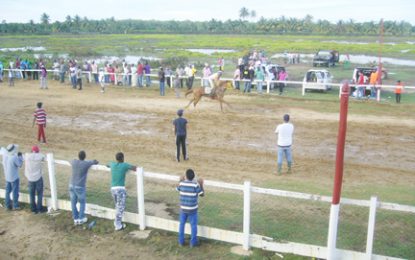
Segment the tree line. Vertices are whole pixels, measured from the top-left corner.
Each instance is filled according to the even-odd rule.
[[[240,15],[241,19],[224,21],[212,19],[209,21],[180,21],[172,20],[168,21],[146,20],[136,20],[132,19],[122,20],[115,20],[113,17],[99,20],[91,20],[86,17],[82,18],[78,15],[71,17],[69,14],[63,22],[57,21],[51,23],[49,17],[46,13],[42,14],[39,24],[31,20],[27,23],[7,23],[4,19],[0,25],[0,34],[44,34],[67,33],[77,34],[86,33],[111,34],[131,34],[154,33],[195,34],[275,34],[330,35],[364,35],[368,36],[379,35],[380,27],[380,22],[356,22],[351,19],[347,21],[340,20],[336,23],[329,22],[328,20],[320,20],[314,21],[313,16],[307,15],[303,18],[295,18],[282,16],[277,18],[266,18],[262,17],[255,21],[248,21],[244,19],[248,16],[255,17],[256,13],[252,10],[250,15],[246,9]],[[415,34],[415,26],[405,21],[384,21],[384,36],[411,36]]]

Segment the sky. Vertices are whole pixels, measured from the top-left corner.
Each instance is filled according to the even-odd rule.
[[[239,19],[239,10],[243,7],[256,12],[257,16],[253,21],[257,20],[261,17],[268,18],[278,18],[282,16],[288,17],[303,18],[309,13],[313,17],[313,21],[324,19],[334,23],[340,20],[359,22],[372,21],[377,22],[382,18],[386,20],[403,20],[415,25],[415,0],[303,0],[245,0],[241,1],[229,0],[134,0],[39,0],[0,0],[1,6],[0,21],[26,23],[32,19],[35,23],[39,23],[41,14],[46,12],[50,17],[50,22],[64,21],[67,15],[73,17],[77,14],[81,17],[96,20],[114,17],[116,20],[127,19],[156,20],[178,20],[207,21],[213,19],[224,21],[230,19],[234,20]]]

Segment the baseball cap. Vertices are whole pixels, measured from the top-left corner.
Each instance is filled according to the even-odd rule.
[[[40,150],[38,146],[36,145],[35,144],[32,148],[32,152],[39,153]]]

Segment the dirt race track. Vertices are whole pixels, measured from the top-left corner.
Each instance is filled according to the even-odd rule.
[[[183,107],[189,102],[184,97],[176,98],[172,90],[167,90],[166,97],[159,97],[157,88],[147,89],[135,89],[111,88],[102,95],[97,87],[87,86],[81,91],[71,89],[68,85],[61,85],[49,80],[49,90],[40,90],[37,83],[19,82],[12,89],[3,82],[0,86],[1,120],[0,145],[5,146],[10,143],[18,143],[21,151],[28,151],[36,141],[36,128],[32,128],[32,116],[36,102],[42,101],[48,114],[48,124],[46,130],[48,144],[39,144],[43,153],[53,152],[56,159],[70,160],[76,157],[79,150],[85,150],[89,159],[95,158],[104,163],[112,160],[116,152],[123,151],[127,162],[143,166],[145,170],[180,175],[189,167],[193,168],[199,176],[211,180],[239,183],[249,179],[256,186],[330,195],[333,183],[334,165],[338,126],[338,113],[322,113],[320,109],[311,109],[301,105],[300,101],[284,97],[251,94],[244,95],[230,91],[225,99],[233,105],[222,113],[217,102],[205,99],[195,108],[185,110],[184,116],[189,122],[188,147],[190,160],[178,163],[175,159],[175,140],[172,128],[172,121],[176,116],[176,110]],[[345,161],[343,195],[351,198],[368,199],[371,194],[382,194],[380,200],[415,205],[415,144],[415,117],[402,118],[391,116],[367,116],[349,113]],[[293,152],[294,163],[293,174],[276,176],[276,137],[274,131],[285,113],[289,113],[295,128]],[[401,197],[383,192],[384,187],[402,188],[412,192]],[[19,245],[19,234],[25,238],[30,228],[15,231],[10,238],[23,251],[24,245]],[[4,229],[9,220],[18,221],[25,216],[14,217],[1,213],[0,228]],[[338,107],[338,103],[315,101],[327,106]],[[0,236],[0,242],[7,238]],[[0,243],[0,249],[5,247]]]

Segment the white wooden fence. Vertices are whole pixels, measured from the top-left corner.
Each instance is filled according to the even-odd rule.
[[[275,241],[271,238],[256,234],[250,233],[250,215],[251,211],[250,204],[251,193],[258,193],[268,195],[331,203],[331,197],[303,193],[272,189],[268,189],[252,186],[249,181],[245,181],[244,184],[236,184],[205,180],[204,184],[206,189],[213,187],[241,191],[243,192],[243,232],[238,232],[205,226],[198,226],[198,236],[206,238],[241,245],[246,250],[253,247],[271,251],[293,254],[324,259],[327,258],[327,247],[299,243],[287,242],[279,242]],[[148,227],[175,232],[177,232],[179,227],[179,221],[166,219],[158,217],[146,215],[144,195],[144,178],[155,179],[167,182],[179,182],[179,176],[149,172],[145,172],[142,168],[138,167],[136,172],[130,172],[128,173],[136,176],[137,184],[137,197],[138,213],[125,212],[123,221],[138,225],[141,231]],[[375,219],[376,209],[381,209],[405,212],[415,214],[415,207],[377,201],[376,197],[372,197],[371,201],[350,199],[345,198],[341,199],[341,204],[345,204],[366,207],[370,207],[366,252],[359,252],[347,250],[336,249],[337,259],[399,259],[397,258],[372,254],[373,237],[375,224]],[[58,194],[55,174],[55,164],[66,166],[70,167],[70,162],[63,160],[55,160],[53,154],[47,154],[47,162],[51,193],[51,197],[44,199],[46,204],[55,210],[59,209],[64,210],[71,211],[71,202],[66,200],[59,200],[57,194]],[[86,213],[101,218],[110,219],[114,219],[116,210],[93,204],[86,204]],[[101,165],[96,165],[91,168],[95,170],[110,172],[108,167]],[[20,201],[29,203],[29,195],[20,193]],[[190,234],[190,227],[186,226],[185,233]],[[0,189],[1,195],[4,199],[5,190]]]

